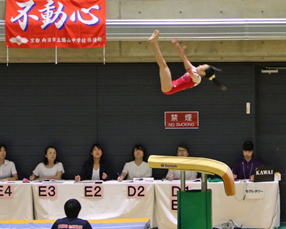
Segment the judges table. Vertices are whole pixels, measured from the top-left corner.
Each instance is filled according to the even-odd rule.
[[[126,182],[108,181],[101,184],[91,183],[76,183],[73,181],[66,181],[62,183],[34,183],[32,187],[34,199],[35,215],[35,219],[56,219],[65,216],[63,205],[69,198],[74,198],[78,199],[82,206],[79,217],[86,219],[102,219],[125,218],[146,218],[153,219],[154,199],[154,183],[134,183]]]
[[[212,190],[212,218],[213,226],[218,226],[227,222],[233,222],[237,227],[246,228],[272,228],[280,226],[280,198],[278,182],[270,182],[256,183],[244,181],[235,182],[236,192],[235,196],[228,197],[225,193],[223,183],[219,182],[214,183],[208,182],[208,188]],[[156,204],[155,205],[155,218],[160,229],[176,229],[177,221],[177,204],[176,193],[179,188],[179,181],[167,182],[169,181],[157,181],[155,187]],[[186,189],[191,190],[200,189],[200,183],[196,182],[186,182]]]
[[[74,198],[79,200],[82,206],[79,217],[91,220],[99,220],[125,218],[149,218],[152,226],[157,226],[161,229],[175,229],[177,221],[177,204],[176,193],[179,188],[179,181],[130,182],[126,181],[121,182],[113,181],[109,181],[102,183],[88,182],[76,183],[72,181],[44,182],[35,182],[28,184],[24,184],[20,182],[0,183],[0,220],[9,220],[16,219],[20,220],[45,219],[57,219],[65,216],[63,206],[67,199]],[[226,222],[231,221],[238,226],[244,228],[273,228],[279,226],[280,218],[280,201],[279,186],[278,182],[266,182],[260,183],[244,182],[235,182],[236,192],[235,196],[229,197],[225,195],[223,183],[219,182],[213,183],[209,181],[208,186],[212,191],[212,210],[213,226],[217,226]],[[200,182],[193,182],[187,181],[187,189],[200,189]]]
[[[20,181],[16,181],[12,182],[0,182],[0,220],[33,220],[33,202],[32,195],[31,184],[24,184]]]

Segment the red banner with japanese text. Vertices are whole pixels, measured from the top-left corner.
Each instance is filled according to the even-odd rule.
[[[105,0],[6,0],[6,16],[5,20],[6,34],[6,46],[13,48],[48,48],[52,47],[67,48],[85,48],[104,47],[106,43],[106,19]]]

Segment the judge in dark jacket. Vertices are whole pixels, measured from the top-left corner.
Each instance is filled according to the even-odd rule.
[[[254,156],[254,144],[251,142],[253,141],[245,141],[243,145],[243,151],[242,149],[243,155],[243,157],[238,161],[236,163],[232,169],[234,176],[235,179],[249,179],[253,181],[256,169],[262,166],[262,163],[255,159]]]
[[[86,180],[107,180],[108,178],[108,173],[106,170],[102,160],[103,154],[103,149],[100,144],[94,144],[91,149],[89,158],[84,164],[81,171],[80,175],[75,176],[75,181]]]

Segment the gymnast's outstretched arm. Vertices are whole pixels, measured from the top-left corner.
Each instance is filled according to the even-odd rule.
[[[181,46],[178,40],[174,39],[173,38],[172,42],[176,49],[178,53],[184,64],[186,71],[190,73],[192,68],[195,68],[191,63],[188,58],[185,54],[186,46]]]

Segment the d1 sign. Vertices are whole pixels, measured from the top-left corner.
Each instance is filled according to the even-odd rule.
[[[165,125],[165,129],[198,129],[199,127],[199,112],[197,111],[174,111],[170,112],[170,111],[164,113]]]

